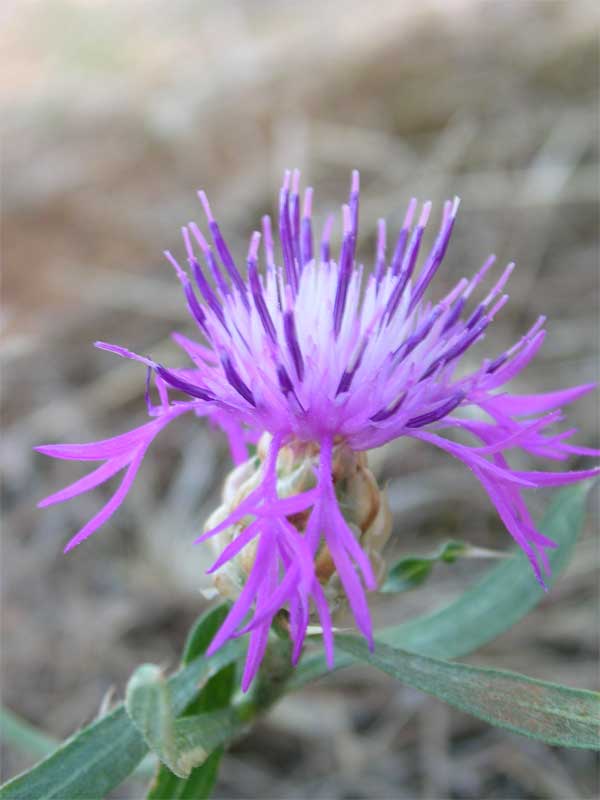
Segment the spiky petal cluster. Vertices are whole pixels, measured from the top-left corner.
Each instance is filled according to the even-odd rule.
[[[182,285],[188,306],[205,344],[174,334],[174,338],[190,359],[191,367],[172,369],[118,346],[96,343],[99,347],[146,364],[149,423],[113,439],[83,445],[49,445],[37,450],[58,458],[104,462],[97,470],[40,503],[44,506],[75,497],[125,470],[121,484],[104,508],[67,544],[67,551],[85,539],[112,515],[130,488],[144,455],[158,431],[187,411],[212,417],[228,434],[236,464],[246,459],[246,445],[266,431],[272,436],[260,483],[223,522],[197,539],[203,541],[248,516],[252,521],[224,551],[212,569],[220,567],[256,538],[256,555],[246,583],[211,646],[212,652],[232,636],[251,631],[244,686],[248,686],[262,659],[272,618],[284,605],[289,612],[295,659],[300,656],[312,603],[320,620],[328,661],[333,662],[333,633],[327,602],[314,567],[315,553],[325,541],[359,628],[370,643],[373,634],[364,590],[377,586],[371,565],[340,510],[332,475],[332,452],[337,442],[354,451],[367,450],[404,435],[438,446],[468,466],[486,491],[511,535],[526,553],[540,582],[548,564],[546,550],[555,545],[537,530],[522,498],[523,489],[560,485],[584,479],[598,471],[546,472],[512,470],[505,456],[511,449],[562,462],[572,454],[593,455],[594,451],[567,443],[574,430],[557,433],[548,429],[563,418],[559,408],[591,390],[590,384],[552,393],[522,396],[498,391],[532,360],[544,340],[543,317],[507,351],[482,360],[475,369],[466,368],[462,356],[479,341],[508,298],[503,292],[513,264],[492,279],[486,292],[479,289],[494,265],[492,256],[470,280],[463,278],[445,297],[433,303],[424,296],[447,250],[459,201],[446,202],[434,244],[417,269],[420,247],[431,206],[426,202],[417,217],[417,201],[411,200],[393,249],[387,250],[385,221],[379,222],[374,270],[368,273],[356,262],[359,198],[359,174],[354,172],[348,204],[342,207],[343,237],[337,260],[330,253],[331,218],[326,222],[318,250],[314,243],[311,213],[312,189],[306,189],[301,210],[298,172],[286,173],[279,200],[279,256],[275,251],[269,217],[263,218],[263,269],[259,267],[260,232],[252,235],[244,275],[230,253],[203,191],[199,193],[213,244],[193,222],[182,230],[191,276],[167,253]],[[294,443],[313,443],[320,454],[315,487],[287,498],[278,497],[276,474],[278,451]],[[468,445],[440,435],[443,430],[458,430],[476,440]],[[301,531],[289,521],[300,512],[310,516]],[[149,396],[153,375],[160,402],[156,407]],[[172,401],[171,391],[185,394],[186,400]]]

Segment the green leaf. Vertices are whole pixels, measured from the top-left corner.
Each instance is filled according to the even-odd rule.
[[[148,800],[164,800],[165,797],[198,800],[208,799],[217,779],[220,762],[224,752],[224,747],[220,746],[215,748],[202,764],[194,768],[185,780],[176,776],[162,763],[148,795]],[[235,686],[236,674],[236,664],[232,663],[224,668],[207,682],[197,698],[186,708],[185,715],[195,715],[229,706]]]
[[[100,800],[129,775],[147,752],[147,748],[141,736],[130,721],[122,705],[112,713],[75,734],[46,759],[27,772],[4,785],[0,791],[0,799],[8,800]]]
[[[126,713],[121,703],[113,712],[76,733],[62,744],[54,753],[27,772],[6,783],[0,790],[1,800],[101,800],[130,774],[148,751],[145,741]],[[198,694],[199,689],[225,666],[241,658],[245,651],[245,642],[240,639],[229,643],[209,659],[200,655],[168,680],[175,715],[180,714]]]
[[[172,705],[169,687],[160,667],[150,664],[144,664],[137,668],[127,684],[125,703],[126,711],[144,738],[149,748],[158,756],[161,761],[169,766],[175,774],[180,774],[175,766],[179,755],[175,730],[175,717]]]
[[[157,775],[147,795],[147,800],[197,800],[204,800],[209,797],[217,778],[223,748],[217,748],[200,767],[193,769],[187,779],[182,779],[173,774],[167,767],[161,764]]]
[[[175,730],[177,753],[177,759],[171,770],[181,777],[188,777],[192,769],[204,763],[210,754],[218,747],[230,739],[242,727],[242,721],[236,709],[232,708],[225,708],[202,714],[184,717],[176,721]]]
[[[158,771],[147,795],[147,800],[163,800],[168,797],[177,800],[202,800],[209,797],[217,778],[220,762],[224,751],[223,747],[217,747],[200,766],[195,767],[186,779],[177,777],[164,764],[160,764]],[[199,714],[228,706],[235,688],[236,664],[232,663],[224,668],[208,681],[200,693],[184,711],[185,715]],[[203,615],[190,631],[181,661],[185,664],[203,654],[223,621],[229,609],[229,604],[222,604]]]
[[[472,652],[512,627],[545,597],[545,592],[535,579],[529,562],[519,548],[514,557],[503,561],[446,608],[395,627],[385,629],[377,636],[386,643],[422,654],[440,658],[453,659]],[[553,576],[548,582],[551,587],[569,562],[584,522],[586,499],[590,486],[590,482],[567,487],[556,494],[540,526],[540,531],[559,545],[549,554]]]
[[[148,746],[171,771],[180,778],[188,779],[192,769],[204,763],[212,751],[231,737],[241,721],[237,711],[231,708],[222,708],[176,719],[171,697],[170,687],[159,667],[151,664],[144,664],[137,668],[127,686],[125,705],[126,711],[144,738]],[[217,705],[217,700],[207,695],[201,701],[201,709]]]
[[[62,741],[33,726],[21,717],[5,707],[0,707],[0,740],[9,744],[23,753],[41,758],[47,757],[61,746]],[[148,754],[136,768],[133,775],[145,780],[154,773],[155,761],[153,756]]]
[[[191,629],[187,637],[182,656],[182,664],[186,665],[204,653],[225,619],[230,608],[230,603],[221,603],[221,604],[207,611],[201,615]]]
[[[475,667],[417,655],[377,642],[372,653],[363,639],[342,634],[335,642],[339,648],[357,658],[382,670],[397,679],[444,701],[491,724],[555,745],[574,748],[600,749],[600,694],[553,684],[510,672]]]
[[[125,703],[126,711],[144,738],[148,746],[171,771],[180,778],[188,778],[192,769],[204,763],[212,751],[230,737],[241,721],[234,709],[226,708],[176,719],[171,698],[170,688],[161,670],[154,665],[144,664],[137,669],[128,683]]]
[[[236,711],[228,707],[233,688],[234,665],[229,665],[212,677],[198,697],[187,706],[181,719],[176,719],[169,685],[160,669],[154,665],[146,664],[140,666],[133,674],[127,686],[125,705],[127,712],[149,747],[166,767],[179,778],[187,780],[192,770],[203,765],[213,750],[226,741],[242,722]],[[227,606],[222,605],[203,615],[192,629],[184,649],[183,663],[188,664],[202,656],[227,613]],[[209,768],[214,767],[214,758]]]
[[[418,587],[429,577],[436,563],[453,563],[460,557],[468,554],[472,548],[465,542],[451,540],[442,544],[434,554],[423,556],[406,556],[397,561],[390,569],[386,580],[380,591],[384,593],[388,593],[404,591]]]
[[[451,659],[470,653],[510,628],[536,606],[544,596],[544,591],[535,581],[529,562],[519,549],[514,556],[503,561],[457,599],[439,611],[378,632],[378,639],[390,645],[433,657]],[[584,521],[586,497],[591,484],[586,482],[562,489],[555,496],[540,526],[541,532],[556,542],[558,547],[549,554],[553,575],[549,583],[554,585],[559,575],[569,562]],[[297,688],[327,673],[327,666],[320,652],[304,657],[289,681],[290,688]],[[336,668],[348,667],[354,659],[344,652],[336,655]]]

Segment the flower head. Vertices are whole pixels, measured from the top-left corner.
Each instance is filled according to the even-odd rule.
[[[458,209],[458,199],[445,203],[438,232],[429,254],[419,260],[421,242],[432,204],[411,201],[393,249],[387,250],[385,221],[379,221],[374,270],[366,271],[356,260],[360,179],[354,171],[348,203],[342,209],[343,237],[339,255],[333,259],[330,248],[331,218],[326,221],[318,249],[313,241],[312,189],[305,190],[301,211],[298,172],[286,173],[279,199],[279,240],[281,255],[276,254],[269,217],[262,219],[262,233],[252,234],[244,272],[236,265],[203,192],[199,193],[213,244],[193,222],[181,230],[189,271],[167,252],[204,343],[173,334],[192,366],[171,369],[119,346],[97,342],[97,346],[147,366],[146,398],[151,422],[116,438],[88,444],[42,446],[38,451],[59,458],[105,462],[97,470],[41,502],[42,506],[73,498],[125,470],[122,482],[107,505],[67,544],[67,551],[85,539],[110,517],[126,496],[148,447],[159,431],[184,412],[210,417],[227,433],[237,469],[226,487],[223,504],[197,541],[215,539],[223,549],[212,568],[222,591],[236,601],[208,650],[212,653],[230,637],[251,633],[243,684],[246,689],[261,663],[273,617],[284,609],[297,660],[312,617],[319,622],[329,664],[333,663],[332,607],[345,595],[361,632],[372,643],[372,628],[364,589],[376,589],[381,576],[379,552],[389,533],[389,512],[367,466],[365,451],[406,435],[437,446],[467,465],[482,485],[511,535],[527,554],[539,582],[549,568],[546,550],[555,544],[537,530],[522,497],[523,489],[572,483],[598,473],[596,468],[572,473],[512,470],[505,455],[515,449],[555,461],[596,452],[568,443],[573,431],[551,432],[549,428],[562,419],[561,407],[594,388],[589,384],[547,394],[517,395],[498,390],[525,368],[539,350],[545,335],[542,317],[509,349],[482,360],[474,370],[465,367],[462,356],[480,340],[509,297],[504,292],[513,264],[491,278],[495,257],[490,257],[470,280],[462,278],[448,295],[433,302],[425,296],[446,252]],[[469,444],[441,436],[445,429],[468,434]],[[256,457],[248,460],[247,444],[260,441]],[[152,379],[160,404],[151,400]],[[173,401],[173,390],[187,399]],[[368,525],[366,507],[374,513]]]

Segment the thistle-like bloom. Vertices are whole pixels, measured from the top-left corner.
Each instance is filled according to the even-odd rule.
[[[243,684],[247,688],[261,663],[273,617],[281,611],[293,642],[293,660],[299,658],[311,617],[319,622],[328,663],[333,664],[333,632],[328,583],[333,575],[346,597],[358,627],[372,646],[372,629],[365,591],[378,588],[377,550],[387,537],[385,523],[373,525],[385,503],[375,487],[364,523],[348,514],[353,492],[370,492],[373,484],[363,452],[405,435],[432,444],[463,462],[481,483],[509,532],[529,558],[538,581],[549,567],[546,551],[556,545],[536,529],[522,496],[523,489],[567,484],[598,474],[598,469],[570,472],[521,471],[510,468],[506,455],[514,449],[556,461],[597,452],[567,442],[575,430],[553,433],[549,429],[563,418],[560,408],[594,388],[588,384],[546,394],[518,395],[499,390],[526,367],[538,351],[545,336],[542,317],[510,349],[483,359],[475,369],[465,367],[462,356],[481,339],[509,297],[503,291],[514,265],[490,279],[495,257],[490,257],[470,280],[462,278],[447,296],[432,302],[424,298],[446,252],[458,209],[458,199],[445,203],[439,230],[431,250],[417,267],[421,242],[432,204],[425,203],[415,220],[417,201],[411,200],[393,250],[387,250],[385,221],[379,221],[374,270],[367,273],[356,261],[359,200],[359,174],[354,172],[348,204],[343,206],[343,239],[337,260],[330,253],[331,218],[326,221],[318,250],[313,242],[312,189],[305,191],[301,212],[298,172],[286,173],[279,200],[279,255],[275,249],[269,217],[262,218],[263,266],[259,267],[260,232],[252,234],[244,273],[236,264],[203,192],[199,193],[213,244],[193,222],[181,230],[191,276],[168,252],[204,344],[175,333],[173,337],[192,363],[187,368],[170,368],[117,346],[97,342],[97,346],[147,366],[146,399],[151,422],[115,438],[88,444],[42,446],[38,451],[57,458],[104,462],[98,469],[41,502],[44,507],[85,493],[124,470],[124,478],[109,502],[67,544],[68,551],[96,531],[121,504],[155,435],[185,412],[208,416],[226,431],[237,468],[222,514],[196,541],[203,541],[226,533],[225,546],[210,571],[218,573],[244,555],[240,581],[227,589],[236,601],[208,650],[212,653],[229,638],[251,632]],[[442,435],[444,430],[467,435],[468,444]],[[247,444],[259,443],[256,457],[248,461]],[[159,400],[156,406],[150,398],[153,378]],[[173,390],[187,399],[172,400]]]

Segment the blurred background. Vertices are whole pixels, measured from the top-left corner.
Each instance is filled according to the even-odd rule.
[[[509,289],[512,298],[486,339],[487,352],[500,353],[543,313],[551,319],[546,346],[516,388],[542,390],[598,380],[598,17],[594,2],[435,0],[408,2],[238,0],[229,3],[143,0],[4,0],[0,13],[2,64],[0,73],[5,161],[3,195],[3,413],[2,674],[5,705],[61,739],[94,717],[111,686],[119,696],[134,666],[144,660],[175,667],[187,628],[206,603],[201,594],[208,554],[190,543],[217,501],[229,460],[223,437],[197,420],[182,418],[159,438],[122,510],[92,540],[63,557],[63,544],[100,507],[102,490],[41,513],[36,500],[82,475],[81,465],[53,462],[30,451],[35,443],[91,440],[121,433],[144,421],[143,370],[92,347],[93,340],[106,339],[176,364],[176,350],[167,337],[173,328],[191,332],[177,282],[160,254],[165,247],[180,250],[179,226],[202,216],[194,191],[204,187],[239,259],[261,214],[273,210],[283,167],[299,166],[316,191],[317,217],[338,208],[347,193],[351,168],[360,168],[363,188],[362,256],[370,264],[378,215],[398,226],[410,195],[432,200],[438,212],[444,199],[459,194],[462,203],[455,235],[433,292],[439,298],[458,277],[472,274],[490,252],[518,264]],[[490,728],[371,670],[353,667],[286,699],[225,757],[217,795],[224,798],[589,798],[599,791],[593,755],[553,748]],[[450,536],[501,549],[511,543],[474,478],[447,457],[418,443],[398,443],[378,453],[374,465],[388,485],[396,526],[390,553],[427,553]],[[597,516],[592,513],[589,528],[566,575],[530,616],[471,659],[582,687],[597,688]],[[486,566],[469,563],[439,567],[424,588],[374,603],[378,622],[400,621],[454,598]],[[570,411],[581,442],[598,446],[598,401],[588,396]],[[33,762],[9,746],[2,759],[5,779]],[[131,781],[112,797],[142,798],[142,786]],[[545,507],[547,494],[530,498],[536,514]]]

